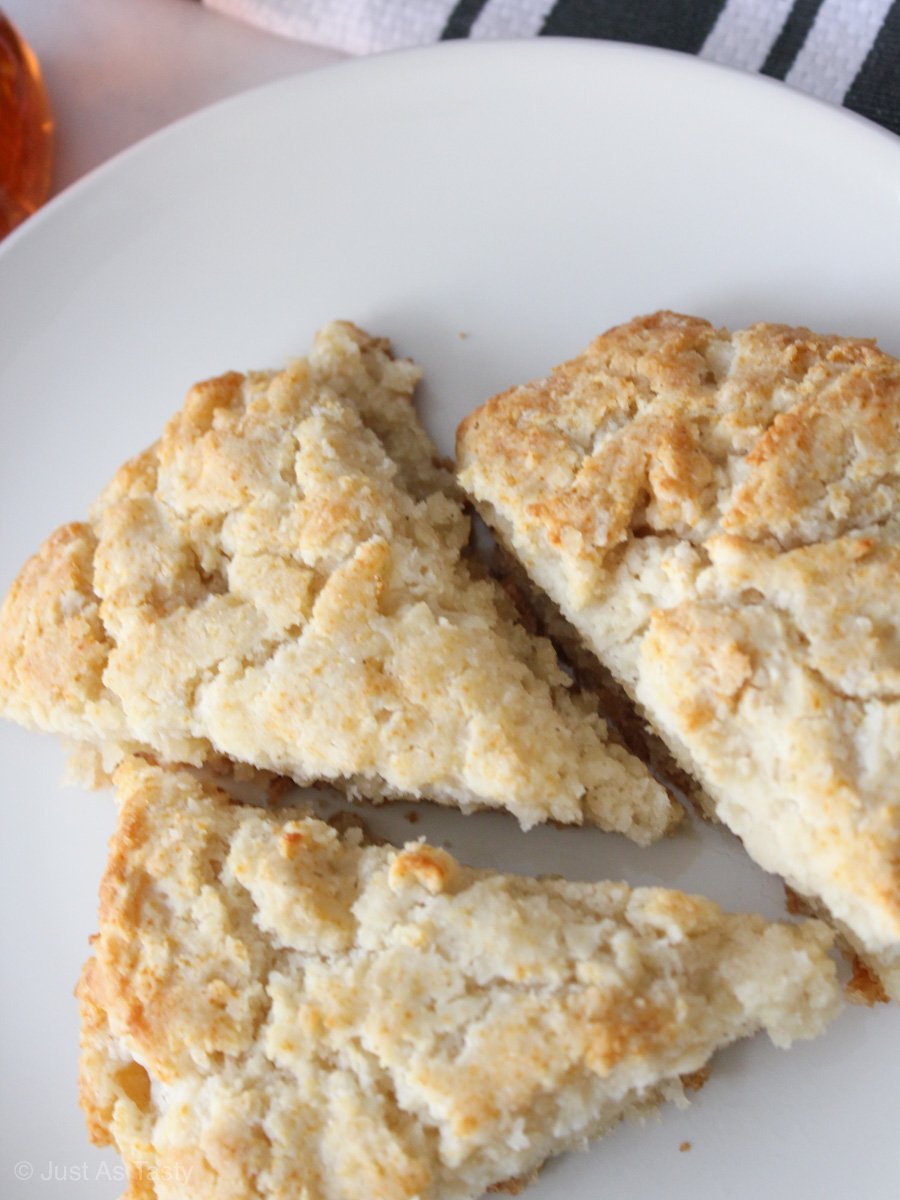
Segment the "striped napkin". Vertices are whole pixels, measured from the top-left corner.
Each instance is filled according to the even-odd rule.
[[[736,68],[766,74],[832,103],[842,104],[900,134],[900,0],[491,0],[204,0],[211,7],[279,34],[359,55],[466,37],[480,39],[523,38],[537,35],[590,37],[672,48]]]

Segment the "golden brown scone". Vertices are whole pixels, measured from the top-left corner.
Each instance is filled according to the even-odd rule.
[[[311,356],[279,374],[226,375],[194,387],[158,444],[123,466],[94,506],[89,522],[60,528],[23,569],[0,612],[0,711],[16,720],[100,747],[104,761],[90,768],[95,779],[131,750],[195,766],[223,756],[301,782],[328,781],[369,799],[426,798],[463,808],[506,807],[527,827],[543,820],[594,823],[646,843],[676,822],[679,810],[638,761],[610,741],[594,701],[574,692],[548,641],[530,636],[516,624],[499,586],[473,577],[462,554],[470,532],[450,473],[440,462],[410,403],[420,371],[350,324],[334,323],[318,334]]]
[[[364,846],[358,829],[343,833],[294,809],[267,811],[237,805],[184,769],[166,771],[130,760],[116,771],[122,803],[101,892],[100,928],[79,987],[83,1023],[80,1092],[93,1141],[117,1146],[130,1171],[129,1200],[465,1200],[509,1180],[526,1180],[548,1158],[681,1091],[680,1076],[700,1069],[717,1047],[764,1028],[779,1046],[819,1033],[840,1005],[829,929],[818,921],[792,926],[723,913],[710,901],[660,889],[521,878],[464,868],[443,850],[416,842],[403,848]]]
[[[462,482],[498,534],[657,728],[682,766],[698,778],[719,816],[742,838],[751,855],[801,893],[818,898],[896,998],[900,998],[900,530],[900,363],[868,342],[814,334],[807,330],[762,324],[732,335],[696,318],[664,312],[613,329],[547,378],[496,397],[462,423],[457,439]]]

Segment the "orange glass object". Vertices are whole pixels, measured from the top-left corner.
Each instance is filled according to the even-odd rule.
[[[53,142],[53,123],[47,95],[35,55],[0,11],[0,238],[5,235],[46,201],[50,190]]]

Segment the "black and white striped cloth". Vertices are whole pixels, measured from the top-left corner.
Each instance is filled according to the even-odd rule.
[[[736,68],[763,73],[832,103],[842,104],[900,134],[900,0],[204,0],[209,6],[286,36],[360,55],[455,38],[496,39],[544,35],[600,38],[672,48]]]

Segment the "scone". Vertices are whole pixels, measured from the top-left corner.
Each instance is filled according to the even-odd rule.
[[[716,1048],[763,1028],[780,1046],[819,1033],[840,1006],[835,967],[826,952],[833,935],[820,921],[793,926],[723,913],[710,901],[660,889],[521,878],[464,868],[442,850],[417,842],[398,849],[363,845],[358,828],[343,834],[295,809],[269,812],[235,804],[185,770],[162,770],[130,760],[116,771],[122,806],[101,891],[99,932],[78,989],[82,1011],[81,1099],[94,1142],[115,1144],[129,1169],[128,1200],[464,1200],[510,1180],[526,1180],[549,1158],[682,1091],[679,1077],[702,1068]]]
[[[464,553],[470,530],[451,473],[442,465],[411,404],[419,369],[348,323],[333,323],[317,336],[311,356],[280,373],[230,374],[196,386],[155,446],[122,467],[93,508],[89,521],[60,528],[23,569],[0,612],[0,712],[23,723],[100,747],[109,766],[134,750],[193,765],[226,758],[305,783],[327,781],[370,800],[423,797],[463,808],[508,807],[526,827],[545,820],[592,823],[645,842],[665,833],[680,810],[638,761],[609,739],[595,701],[574,692],[549,643],[519,628],[499,586],[472,573]]]
[[[739,835],[752,856],[829,914],[895,997],[900,997],[900,512],[900,363],[870,342],[816,335],[807,330],[762,324],[732,335],[700,319],[663,312],[613,329],[548,377],[497,396],[467,418],[458,431],[460,479],[500,538],[663,736],[680,765],[699,780],[715,813]]]

